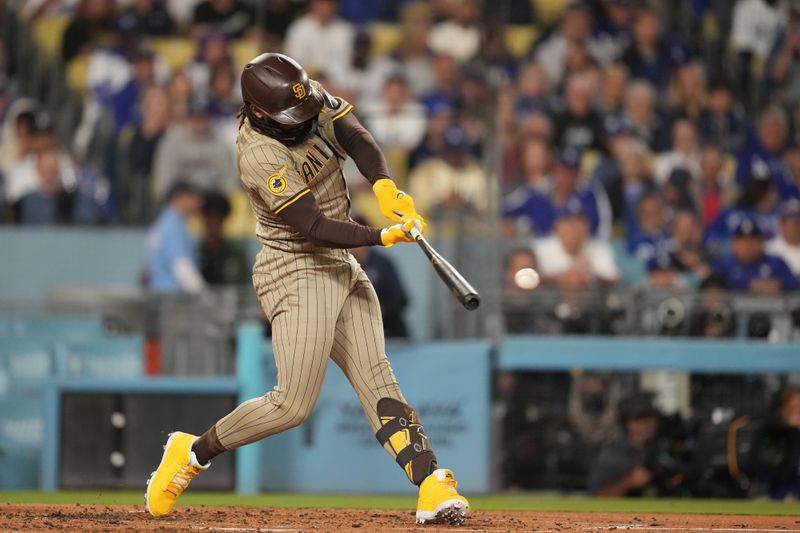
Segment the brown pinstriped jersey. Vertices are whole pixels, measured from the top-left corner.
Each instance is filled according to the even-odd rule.
[[[327,217],[338,220],[349,220],[350,200],[342,168],[347,156],[337,141],[334,132],[334,122],[352,111],[352,105],[338,98],[332,98],[334,106],[328,106],[328,98],[320,114],[317,132],[302,143],[294,146],[287,146],[255,130],[246,118],[240,128],[237,140],[238,165],[242,182],[247,193],[257,222],[256,236],[261,243],[268,247],[287,252],[333,254],[339,257],[340,253],[327,248],[313,245],[279,217],[281,211],[306,194],[312,193],[322,213]]]

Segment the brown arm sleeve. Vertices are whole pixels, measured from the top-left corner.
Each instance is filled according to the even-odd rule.
[[[369,182],[373,183],[379,179],[389,177],[388,166],[384,154],[372,136],[361,124],[353,114],[349,113],[334,122],[334,131],[337,140],[347,153],[353,159],[362,175],[366,177]]]
[[[279,217],[300,233],[312,244],[332,248],[349,248],[382,244],[380,229],[362,225],[352,222],[336,220],[326,217],[320,210],[312,194],[306,194],[279,212]]]

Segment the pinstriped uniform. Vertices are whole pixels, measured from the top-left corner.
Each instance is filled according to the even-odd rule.
[[[373,432],[381,426],[376,410],[378,399],[388,397],[405,402],[385,353],[381,311],[374,289],[360,266],[347,251],[313,245],[278,217],[282,209],[309,192],[313,194],[323,214],[333,219],[349,220],[350,201],[342,170],[344,151],[335,139],[333,123],[353,109],[347,102],[338,99],[333,109],[326,105],[320,114],[318,132],[300,145],[288,147],[259,133],[245,120],[237,139],[240,174],[257,220],[257,237],[263,245],[254,265],[253,276],[254,287],[273,328],[273,348],[278,373],[277,386],[265,395],[245,402],[216,424],[217,437],[226,449],[232,449],[280,432],[302,423],[311,412],[320,392],[329,358],[341,368],[358,395]]]

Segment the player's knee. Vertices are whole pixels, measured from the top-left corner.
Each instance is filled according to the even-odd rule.
[[[286,415],[287,420],[286,425],[290,427],[295,427],[300,425],[307,420],[311,413],[313,406],[309,405],[304,406],[296,405],[286,406]]]

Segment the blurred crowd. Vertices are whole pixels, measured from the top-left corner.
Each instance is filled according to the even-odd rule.
[[[65,67],[52,75],[79,72],[77,91],[83,95],[80,122],[59,137],[50,117],[57,111],[34,100],[15,79],[24,66],[6,48],[0,56],[0,132],[0,220],[21,224],[151,224],[177,183],[225,197],[233,221],[249,220],[238,180],[234,140],[241,97],[237,80],[244,62],[265,50],[283,51],[298,60],[329,91],[355,104],[356,113],[386,151],[394,179],[415,198],[419,212],[433,219],[440,234],[500,216],[503,237],[524,251],[507,262],[537,268],[545,283],[561,289],[581,289],[627,282],[628,263],[638,264],[648,287],[689,289],[709,280],[720,287],[770,295],[797,289],[800,270],[800,4],[789,0],[647,2],[643,0],[370,0],[172,0],[5,0],[25,26],[35,27],[45,20],[63,19],[53,61]],[[347,171],[355,210],[370,223],[382,225],[367,185],[354,166]],[[247,222],[238,224],[238,238],[248,235]]]

